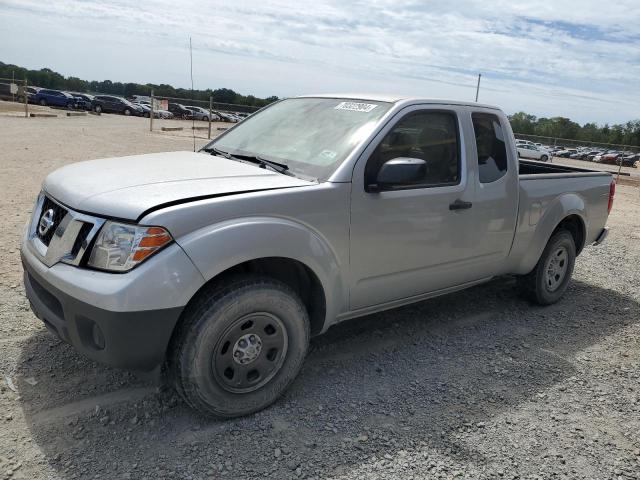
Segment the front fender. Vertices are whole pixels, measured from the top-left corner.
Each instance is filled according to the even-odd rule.
[[[548,205],[541,205],[537,207],[535,202],[528,206],[527,210],[519,220],[518,246],[513,251],[522,259],[513,273],[524,274],[529,273],[536,265],[553,232],[560,222],[571,215],[577,215],[581,220],[584,229],[586,225],[586,207],[584,199],[578,193],[566,193],[554,198]],[[541,218],[534,218],[539,214],[535,213],[537,208],[542,208]]]
[[[199,229],[177,240],[181,246],[207,281],[232,267],[251,260],[270,257],[287,258],[301,262],[313,271],[322,285],[326,299],[326,325],[338,314],[347,302],[347,297],[344,283],[342,279],[342,270],[338,257],[326,239],[309,226],[286,218],[257,216],[229,220]]]

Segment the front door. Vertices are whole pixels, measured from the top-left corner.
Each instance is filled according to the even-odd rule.
[[[467,153],[461,139],[461,117],[469,114],[463,107],[429,108],[414,106],[402,110],[377,136],[355,166],[352,184],[350,249],[351,287],[350,303],[352,311],[454,286],[473,279],[473,274],[466,271],[469,264],[473,262],[471,246],[474,242],[473,204],[475,183],[467,178]],[[425,177],[408,185],[397,184],[390,189],[377,192],[368,187],[376,182],[377,173],[386,161],[399,157],[417,158],[426,161]]]

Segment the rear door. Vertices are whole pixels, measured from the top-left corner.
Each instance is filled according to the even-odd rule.
[[[470,246],[472,255],[477,261],[475,268],[481,276],[491,276],[501,273],[505,266],[505,262],[510,250],[516,226],[519,194],[517,160],[514,156],[513,135],[505,116],[490,110],[471,111],[471,131],[473,132],[474,160],[476,164],[470,181],[474,183],[475,193],[473,208],[473,216],[470,220],[473,225],[473,241]]]
[[[414,106],[403,109],[374,139],[354,167],[352,186],[350,247],[351,279],[350,301],[352,310],[385,303],[453,286],[473,279],[475,273],[467,271],[475,238],[473,216],[474,183],[468,181],[466,163],[469,152],[463,137],[460,117],[467,110],[453,106]],[[383,163],[398,157],[420,158],[428,164],[425,178],[417,184],[395,186],[393,190],[376,193],[367,188],[374,180]]]

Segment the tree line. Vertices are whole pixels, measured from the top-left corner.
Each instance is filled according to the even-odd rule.
[[[136,95],[149,95],[153,88],[155,96],[190,99],[208,102],[211,95],[213,102],[262,107],[279,99],[275,96],[261,98],[250,95],[242,95],[229,88],[194,90],[179,88],[166,84],[145,84],[114,82],[110,80],[96,81],[88,81],[72,76],[66,77],[48,68],[33,70],[0,62],[0,78],[14,78],[18,81],[27,78],[30,85],[46,88],[79,92],[111,94],[129,97]],[[621,124],[599,126],[595,123],[578,124],[565,117],[541,118],[523,112],[519,112],[509,116],[512,128],[515,133],[593,142],[640,146],[640,119]]]
[[[590,142],[640,146],[640,120],[629,121],[623,124],[606,125],[600,126],[595,123],[587,123],[581,125],[564,117],[541,118],[522,112],[508,116],[514,133],[551,137]]]
[[[191,91],[190,89],[176,88],[167,84],[146,84],[115,82],[110,80],[96,81],[88,81],[72,76],[66,77],[48,68],[37,70],[32,70],[17,66],[0,62],[0,78],[15,78],[17,83],[21,83],[26,77],[29,85],[45,88],[83,93],[96,93],[117,95],[127,97],[135,95],[150,95],[152,89],[155,96],[181,98],[209,102],[209,98],[213,97],[213,102],[235,104],[256,107],[262,107],[278,100],[277,96],[262,98],[251,95],[242,95],[229,88],[198,90]]]

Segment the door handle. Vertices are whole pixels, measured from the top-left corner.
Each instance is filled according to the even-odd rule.
[[[458,199],[449,205],[449,209],[452,210],[459,210],[470,209],[472,206],[472,202],[468,202]]]

